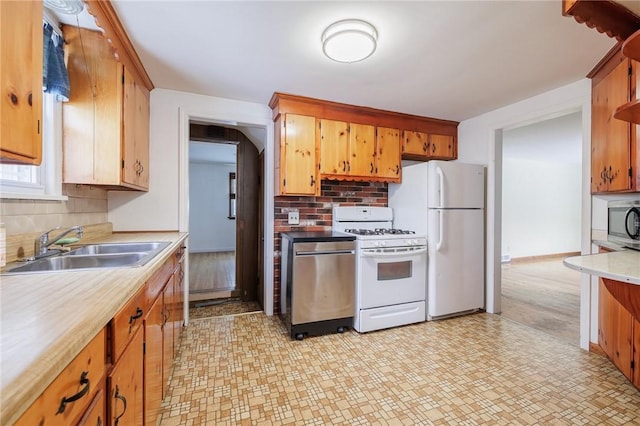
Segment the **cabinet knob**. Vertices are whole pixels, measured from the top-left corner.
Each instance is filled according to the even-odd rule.
[[[372,162],[370,164],[370,173],[372,174],[374,171],[374,166]]]
[[[122,418],[126,412],[127,408],[127,402],[126,398],[122,395],[120,394],[118,385],[116,385],[115,393],[114,395],[114,399],[118,399],[121,400],[124,406],[122,413],[115,418],[114,421],[114,426],[118,426],[121,417]]]
[[[66,408],[66,404],[77,401],[88,393],[90,386],[90,382],[87,377],[88,373],[87,371],[82,371],[80,379],[80,385],[85,385],[79,392],[69,397],[63,397],[62,399],[56,415],[64,412]]]
[[[315,184],[315,179],[313,175],[311,175],[310,178],[310,186],[314,186]]]

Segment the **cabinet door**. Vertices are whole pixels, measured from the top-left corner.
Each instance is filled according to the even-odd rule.
[[[376,175],[375,165],[376,159],[376,126],[350,123],[349,128],[349,150],[348,154],[349,176],[370,177]]]
[[[104,394],[104,389],[100,389],[97,393],[87,410],[78,423],[78,426],[101,426],[106,424],[106,410]]]
[[[68,62],[67,66],[71,87],[69,102],[63,103],[63,182],[68,183],[105,185],[119,185],[121,180],[121,140],[123,67],[114,57],[110,46],[100,32],[76,28],[72,26],[64,26]]]
[[[429,150],[428,134],[421,132],[404,130],[403,132],[402,153],[407,159],[411,159],[411,157],[424,157],[425,160]]]
[[[446,160],[451,160],[456,158],[456,150],[455,146],[456,142],[454,136],[439,135],[435,134],[429,134],[430,144],[430,152],[429,154],[430,158]]]
[[[163,398],[163,337],[164,309],[163,294],[161,293],[152,305],[145,320],[145,347],[144,362],[145,390],[144,394],[145,400],[145,423],[148,425],[155,425],[161,402]]]
[[[163,293],[163,321],[162,325],[163,339],[163,367],[162,390],[162,397],[164,398],[168,391],[168,387],[174,354],[174,325],[172,321],[173,316],[172,311],[173,307],[174,293],[173,277],[168,281]]]
[[[122,182],[143,189],[148,189],[149,171],[149,94],[145,86],[137,83],[128,70],[124,68],[123,118],[123,159]]]
[[[286,114],[280,130],[281,134],[280,147],[281,156],[279,166],[281,170],[281,182],[280,193],[290,195],[315,195],[319,194],[320,185],[317,181],[315,125],[315,117],[292,114]]]
[[[318,142],[320,154],[320,174],[337,175],[345,176],[349,174],[349,159],[348,155],[349,145],[349,124],[345,122],[340,121],[320,119],[318,122]]]
[[[631,365],[632,357],[632,348],[633,318],[630,312],[625,309],[613,296],[601,281],[599,295],[599,343],[607,355],[621,372],[630,380],[633,380]]]
[[[0,103],[0,158],[2,162],[40,165],[42,157],[41,117],[43,112],[42,105],[42,80],[43,40],[42,25],[43,7],[41,1],[1,1],[0,6],[0,57],[2,96]]]
[[[592,89],[592,132],[591,159],[592,192],[596,193],[618,191],[630,189],[630,178],[628,174],[631,156],[630,147],[630,124],[621,120],[614,119],[613,114],[617,107],[629,101],[630,93],[629,60],[625,59],[620,62],[612,71],[603,78],[594,82]]]
[[[184,321],[184,277],[183,262],[179,261],[178,265],[174,274],[174,307],[175,305],[174,314],[174,352],[177,351],[181,337]]]
[[[633,382],[636,387],[640,388],[640,319],[634,319],[633,332],[633,355],[634,363],[633,376],[634,374]]]
[[[108,377],[109,399],[109,424],[113,426],[135,426],[142,425],[143,419],[143,329],[139,328],[121,357],[115,365]]]
[[[399,180],[401,176],[401,164],[400,131],[397,129],[379,127],[377,130],[377,139],[376,144],[377,148],[377,176],[385,178],[396,178]]]

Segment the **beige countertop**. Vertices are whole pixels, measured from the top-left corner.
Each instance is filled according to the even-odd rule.
[[[564,265],[572,269],[585,273],[637,285],[640,285],[640,251],[630,250],[621,251],[570,257],[563,260]]]
[[[146,232],[142,233],[115,233],[100,242],[171,241],[170,245],[142,267],[86,270],[0,276],[0,425],[13,424],[80,351],[111,319],[120,308],[138,291],[157,268],[182,244],[188,234],[175,232]]]

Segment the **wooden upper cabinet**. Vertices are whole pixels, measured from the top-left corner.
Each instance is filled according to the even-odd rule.
[[[124,67],[124,90],[123,95],[124,99],[123,112],[123,162],[122,181],[135,187],[148,188],[149,180],[149,92],[144,85],[137,82],[128,70]]]
[[[318,195],[320,191],[320,185],[318,181],[316,146],[315,117],[295,114],[280,115],[276,127],[276,140],[279,144],[276,155],[276,171],[278,180],[276,184],[276,195]]]
[[[330,178],[359,177],[375,176],[375,161],[376,151],[375,144],[376,130],[374,126],[331,120],[319,119],[317,138],[320,155],[320,174],[325,177]]]
[[[63,29],[67,43],[68,69],[71,89],[69,102],[63,103],[63,182],[69,183],[97,185],[112,189],[148,190],[149,176],[149,91],[145,86],[136,81],[132,75],[113,55],[112,48],[101,33],[65,25]]]
[[[318,131],[316,135],[318,142],[320,157],[320,165],[319,169],[321,175],[335,175],[346,176],[349,172],[349,125],[345,122],[333,120],[323,120],[318,120]]]
[[[630,101],[632,94],[631,80],[634,69],[629,59],[624,58],[619,51],[609,59],[597,72],[592,75],[592,126],[591,157],[591,193],[621,192],[638,190],[638,179],[637,154],[633,148],[636,140],[636,126],[613,117],[614,113],[619,106]]]
[[[275,156],[276,186],[276,195],[320,195],[320,185],[313,179],[344,179],[360,181],[400,182],[401,170],[401,159],[414,159],[424,161],[430,159],[455,159],[457,155],[457,122],[417,116],[280,93],[275,93],[268,104],[272,109],[275,125],[275,139],[280,142],[278,151]],[[295,139],[302,137],[297,134],[288,134],[285,125],[291,116],[304,116],[318,123],[313,132],[309,130],[304,132],[306,138],[313,135],[316,141],[315,175],[311,170],[311,161],[304,153],[314,153],[310,148],[296,149],[307,144]],[[421,146],[433,135],[437,152],[427,155],[427,148]],[[288,176],[299,177],[294,185]],[[310,176],[305,183],[304,176]],[[291,149],[292,144],[297,148]]]
[[[433,134],[430,135],[430,139],[431,153],[428,155],[433,159],[449,160],[457,158],[457,147],[456,140],[455,136],[450,136]]]
[[[40,165],[42,158],[42,88],[43,38],[42,27],[43,7],[41,1],[0,1],[0,57],[2,96],[0,103],[0,162],[21,164]]]
[[[349,176],[369,177],[378,176],[375,168],[376,156],[376,127],[371,125],[359,124],[349,124]],[[396,143],[399,150],[399,140]]]
[[[392,181],[400,182],[401,176],[401,151],[400,130],[391,128],[378,127],[376,134],[376,170],[377,176],[388,179]]]
[[[404,130],[403,134],[402,151],[403,157],[407,157],[416,156],[421,158],[426,158],[430,150],[427,134],[422,132]]]
[[[402,148],[402,159],[424,161],[439,159],[437,160],[452,160],[457,158],[457,143],[456,136],[451,135],[429,134],[421,132],[404,130],[403,135]]]

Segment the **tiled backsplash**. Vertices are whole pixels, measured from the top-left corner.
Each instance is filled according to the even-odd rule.
[[[63,194],[69,197],[67,201],[27,200],[16,200],[4,199],[0,201],[0,222],[4,222],[7,236],[12,235],[46,231],[59,225],[63,228],[78,225],[86,225],[107,222],[107,191],[99,188],[72,184],[64,184],[63,189]]]
[[[332,224],[332,209],[334,205],[359,206],[388,206],[388,187],[387,183],[372,182],[330,181],[326,180],[321,183],[321,196],[316,197],[288,196],[275,197],[274,202],[274,294],[274,312],[280,312],[280,282],[281,232],[312,231],[330,231]],[[299,211],[300,225],[288,225],[288,211]]]

